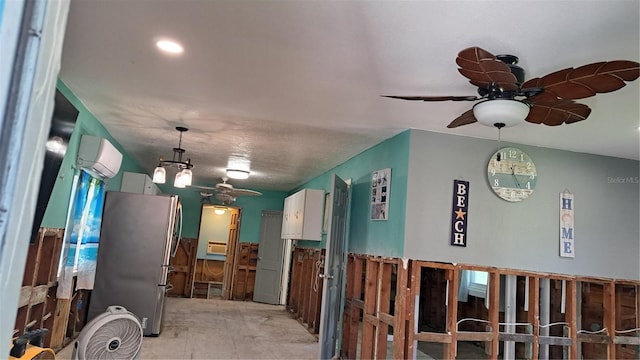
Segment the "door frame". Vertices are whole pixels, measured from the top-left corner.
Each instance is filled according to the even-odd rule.
[[[238,254],[237,249],[237,245],[239,241],[239,237],[241,222],[242,208],[226,205],[227,210],[232,212],[231,217],[231,221],[228,227],[228,235],[226,255],[223,267],[224,271],[223,276],[222,299],[227,300],[231,299],[233,288],[233,283],[237,269],[237,258]],[[204,207],[210,205],[216,205],[203,203],[201,207],[198,231],[196,239],[196,252],[198,247]],[[191,293],[192,295],[195,284],[195,276],[192,276],[191,281]],[[197,257],[193,264],[192,274],[196,272]],[[235,229],[232,229],[232,224],[235,220]]]

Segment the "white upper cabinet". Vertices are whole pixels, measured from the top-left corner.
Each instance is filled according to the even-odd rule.
[[[157,186],[148,175],[140,173],[127,172],[123,172],[121,187],[120,191],[125,192],[145,194],[150,194],[155,195],[160,194],[159,188]]]
[[[281,237],[284,239],[309,240],[321,240],[322,236],[322,227],[324,203],[324,190],[310,189],[303,189],[293,194],[286,198],[284,203],[283,220]]]

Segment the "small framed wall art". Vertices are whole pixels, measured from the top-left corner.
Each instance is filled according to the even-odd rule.
[[[389,199],[390,191],[391,168],[387,168],[372,172],[371,199],[371,209],[370,220],[387,220],[388,218]]]

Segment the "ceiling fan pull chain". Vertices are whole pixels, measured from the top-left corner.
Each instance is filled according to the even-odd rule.
[[[499,150],[501,145],[501,128],[498,128],[498,149],[496,150]],[[500,153],[498,151],[497,157],[497,161],[500,161],[501,159]]]
[[[505,124],[503,123],[495,123],[494,125],[498,130],[498,146],[497,150],[499,150],[500,150],[501,146],[501,128],[505,127]],[[499,163],[501,160],[501,155],[499,151],[498,151],[496,157],[496,159]]]

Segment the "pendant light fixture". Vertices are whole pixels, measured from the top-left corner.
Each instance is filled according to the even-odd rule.
[[[181,148],[182,134],[188,130],[188,128],[182,127],[176,127],[176,130],[180,132],[179,144],[177,148],[173,148],[173,160],[165,160],[160,157],[158,166],[154,169],[153,180],[154,183],[162,184],[166,182],[166,171],[165,167],[175,167],[178,169],[174,181],[174,187],[179,188],[183,188],[191,185],[192,179],[192,173],[191,169],[194,166],[188,157],[185,162],[182,159],[185,149]]]

